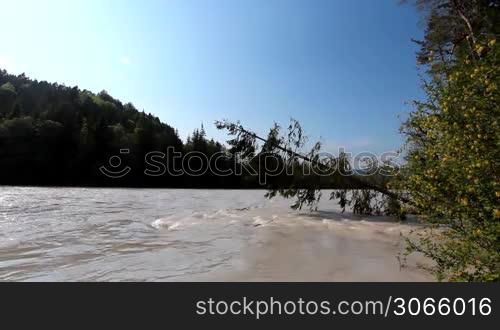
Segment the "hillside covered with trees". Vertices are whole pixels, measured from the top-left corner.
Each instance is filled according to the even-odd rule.
[[[165,175],[160,178],[150,178],[143,175],[145,165],[144,158],[147,153],[153,151],[166,152],[169,147],[177,152],[198,151],[207,154],[212,154],[223,150],[222,145],[213,141],[208,141],[203,130],[196,130],[184,145],[176,130],[156,117],[139,110],[131,103],[124,104],[111,96],[105,91],[95,94],[89,91],[41,81],[32,80],[24,75],[15,76],[0,70],[0,184],[51,185],[107,185],[144,186],[169,186],[214,185],[214,178],[206,178],[192,182],[186,177],[179,178]],[[111,155],[118,155],[121,149],[130,149],[130,154],[122,157],[124,163],[132,168],[131,175],[118,180],[110,179],[100,173],[99,167],[107,164]]]
[[[203,125],[197,129],[183,142],[174,128],[162,122],[156,116],[138,110],[133,104],[120,102],[105,91],[95,94],[89,91],[48,82],[32,80],[24,75],[15,76],[0,70],[0,184],[15,185],[158,187],[201,188],[255,188],[287,186],[308,186],[312,183],[331,188],[359,187],[359,182],[355,183],[338,174],[328,177],[304,176],[302,170],[283,171],[288,164],[282,159],[264,160],[270,150],[265,143],[261,151],[257,151],[257,144],[247,156],[252,156],[252,160],[243,164],[241,160],[242,147],[234,141],[228,141],[227,148],[217,141],[207,139]],[[131,168],[130,173],[123,177],[111,178],[99,171],[103,165],[112,170],[108,165],[111,156],[119,156],[123,164],[115,170],[122,170],[126,166]],[[120,150],[128,150],[128,154],[120,154]],[[155,156],[147,157],[152,151]]]

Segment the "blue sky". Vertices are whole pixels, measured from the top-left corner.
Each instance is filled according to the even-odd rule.
[[[353,151],[368,150],[378,152],[399,148],[402,140],[398,132],[402,116],[410,109],[404,102],[421,96],[414,53],[416,49],[409,39],[421,37],[417,14],[412,7],[399,5],[397,0],[188,0],[84,0],[53,0],[37,1],[17,0],[2,2],[2,41],[0,45],[0,66],[14,73],[24,73],[33,78],[73,85],[96,92],[105,89],[113,96],[156,115],[163,121],[178,129],[183,139],[203,122],[209,136],[224,141],[225,135],[215,129],[212,123],[219,119],[239,120],[246,126],[264,134],[274,121],[285,125],[292,116],[300,121],[312,140],[321,138],[327,149],[335,150],[337,146],[344,146]]]

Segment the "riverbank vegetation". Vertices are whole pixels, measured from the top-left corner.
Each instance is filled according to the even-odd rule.
[[[498,281],[500,273],[500,132],[499,125],[500,47],[498,43],[500,2],[488,0],[418,0],[413,3],[422,13],[426,26],[424,40],[414,40],[420,46],[416,59],[423,70],[422,87],[426,95],[425,101],[413,101],[414,109],[400,129],[406,140],[402,150],[405,160],[395,176],[381,182],[368,182],[369,188],[358,190],[340,190],[330,195],[344,207],[349,206],[357,213],[384,212],[402,217],[409,211],[417,214],[428,227],[407,239],[407,249],[402,258],[418,252],[433,260],[435,264],[424,267],[439,280],[456,281]],[[296,130],[293,124],[287,133],[280,137],[278,128],[272,128],[267,139],[272,146],[266,150],[291,156],[292,161],[311,162],[326,170],[345,162],[342,156],[327,160],[319,158],[321,147],[318,143],[309,153],[285,150],[291,146],[303,147],[301,136],[294,134]],[[278,195],[296,199],[295,207],[314,206],[321,197],[321,189],[312,183],[309,188],[303,189],[292,188],[272,190],[267,196],[272,197]],[[222,122],[219,126],[237,137],[237,144],[248,149],[260,138],[237,123]]]

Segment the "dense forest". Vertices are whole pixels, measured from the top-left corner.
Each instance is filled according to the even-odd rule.
[[[184,145],[173,127],[161,122],[157,117],[138,110],[130,103],[124,104],[111,96],[105,91],[95,94],[89,91],[41,81],[32,80],[24,75],[15,76],[0,70],[0,184],[46,185],[90,185],[161,186],[190,186],[195,184],[186,177],[172,177],[167,175],[153,178],[143,175],[146,164],[144,160],[147,153],[153,151],[166,152],[170,146],[177,152],[195,151],[211,154],[224,150],[222,145],[213,141],[208,141],[203,130],[196,130]],[[109,158],[124,149],[130,149],[130,154],[121,157],[126,165],[132,168],[130,175],[120,179],[111,179],[103,175],[99,170],[100,166],[108,164]],[[210,185],[217,184],[214,177],[195,180],[197,185]],[[226,180],[226,185],[237,184]]]
[[[197,129],[183,142],[174,128],[160,121],[157,117],[139,110],[131,103],[124,104],[111,96],[105,91],[95,94],[89,91],[48,82],[32,80],[24,75],[15,76],[0,70],[0,184],[13,185],[90,186],[219,188],[259,188],[273,186],[304,186],[312,183],[327,188],[358,187],[360,183],[351,181],[340,175],[322,176],[303,176],[303,169],[286,172],[285,167],[297,167],[280,158],[266,159],[266,145],[258,152],[258,146],[254,146],[251,162],[241,162],[241,147],[230,140],[227,147],[216,141],[207,139],[203,125]],[[110,178],[100,171],[101,166],[108,166],[111,156],[119,156],[123,163],[117,170],[127,166],[132,169],[128,175],[118,178]],[[120,150],[128,150],[128,154],[120,154]],[[146,156],[152,152],[154,156]]]

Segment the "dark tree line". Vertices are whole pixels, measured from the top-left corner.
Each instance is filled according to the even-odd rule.
[[[0,69],[0,184],[7,185],[96,186],[156,187],[217,188],[255,188],[284,185],[302,185],[307,179],[300,176],[301,171],[296,170],[292,176],[283,171],[287,164],[280,159],[266,160],[269,168],[264,184],[262,170],[265,156],[265,152],[256,152],[251,162],[243,163],[238,155],[239,149],[230,142],[228,150],[219,142],[207,139],[203,125],[192,133],[184,144],[174,128],[162,122],[156,117],[139,110],[130,103],[124,104],[111,96],[105,91],[95,94],[89,91],[48,82],[32,80],[24,75],[14,76]],[[116,172],[130,166],[131,172],[122,178],[110,178],[99,171],[102,166]],[[123,165],[114,168],[109,165],[110,156],[120,156]],[[342,185],[337,178],[323,179],[325,186]],[[120,154],[120,150],[128,150],[128,154]],[[154,174],[145,176],[145,171]]]
[[[138,110],[130,103],[124,104],[104,91],[97,94],[73,87],[28,79],[25,75],[14,76],[0,70],[0,184],[15,185],[106,186],[139,187],[231,188],[267,188],[320,186],[326,188],[360,188],[341,175],[314,175],[297,162],[292,162],[273,152],[272,144],[266,142],[262,146],[254,145],[250,150],[241,146],[241,141],[235,140],[228,141],[228,148],[216,141],[207,139],[203,125],[189,136],[184,144],[177,131],[154,116]],[[102,165],[116,173],[129,166],[131,170],[125,177],[111,178],[101,172]],[[115,168],[108,164],[111,156],[119,156],[123,164]],[[121,150],[129,150],[122,155]]]
[[[208,155],[223,151],[223,146],[213,140],[208,141],[203,130],[196,130],[185,145],[173,127],[161,122],[157,117],[138,110],[130,103],[124,104],[111,96],[105,91],[95,94],[89,91],[48,82],[32,80],[24,75],[14,76],[0,69],[0,184],[25,185],[53,185],[154,186],[171,187],[214,186],[222,184],[219,179],[207,173],[201,178],[179,177],[166,174],[159,177],[149,177],[144,175],[146,154],[152,151],[166,152],[169,147],[183,154],[188,151],[198,151]],[[130,149],[130,154],[120,156],[124,164],[132,168],[131,174],[121,179],[110,179],[99,172],[100,167],[107,164],[111,155],[118,155],[122,149]],[[236,178],[226,179],[223,183],[227,186],[237,186]],[[167,165],[175,160],[165,159]],[[229,166],[227,161],[219,166]]]

